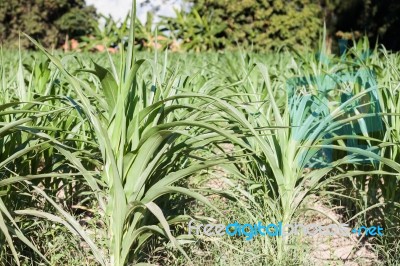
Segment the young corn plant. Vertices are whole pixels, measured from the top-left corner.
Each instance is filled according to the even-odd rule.
[[[248,64],[242,59],[242,72],[237,75],[243,79],[232,88],[230,95],[235,95],[236,106],[242,110],[250,123],[237,125],[245,132],[252,133],[242,138],[255,152],[248,154],[253,159],[243,168],[230,169],[244,180],[247,178],[251,180],[250,193],[242,192],[252,204],[261,210],[266,208],[270,210],[268,217],[260,217],[267,222],[271,221],[286,223],[292,223],[303,211],[301,205],[309,195],[325,191],[328,185],[338,180],[352,177],[357,178],[365,175],[386,174],[394,181],[399,174],[400,164],[392,159],[381,156],[377,151],[392,145],[388,140],[377,139],[368,135],[367,120],[377,114],[362,111],[365,106],[363,99],[377,90],[376,85],[365,86],[368,81],[361,70],[350,73],[352,80],[359,81],[366,87],[345,100],[341,101],[337,92],[329,94],[329,90],[340,88],[345,91],[345,86],[353,86],[352,91],[356,88],[357,82],[343,84],[339,77],[338,72],[347,66],[338,64],[332,65],[328,62],[314,61],[306,61],[303,66],[310,66],[310,71],[303,71],[293,62],[294,70],[305,78],[291,80],[296,84],[288,84],[288,76],[277,77],[271,81],[269,69],[264,64],[257,62]],[[265,238],[266,252],[277,258],[277,263],[283,261],[283,257],[290,249],[290,238],[281,238],[273,239]],[[366,158],[370,165],[378,162],[385,165],[385,169],[357,168],[349,169],[348,165],[360,165],[361,158]],[[358,135],[344,129],[356,123],[361,129]],[[365,141],[368,145],[364,147],[350,146],[351,140]],[[248,210],[249,215],[256,222],[261,218]],[[341,151],[345,153],[341,157],[335,155]],[[386,114],[378,113],[379,119]],[[349,110],[353,110],[353,115],[349,116]]]
[[[33,205],[32,201],[32,197],[27,196],[27,191],[25,187],[29,184],[42,182],[42,185],[47,180],[55,177],[64,178],[72,175],[56,172],[57,166],[60,162],[55,154],[49,155],[49,150],[51,150],[51,138],[49,134],[53,134],[59,130],[55,127],[49,126],[48,121],[51,117],[56,120],[63,119],[65,112],[71,107],[57,108],[58,107],[49,108],[51,105],[47,103],[57,97],[38,97],[35,102],[13,102],[5,103],[0,105],[0,233],[0,242],[3,249],[5,247],[10,250],[14,260],[13,261],[4,255],[3,260],[13,264],[20,265],[20,257],[24,250],[17,250],[16,246],[20,247],[21,243],[25,245],[40,256],[45,262],[49,262],[46,258],[24,233],[26,223],[21,223],[21,216],[38,214],[40,211],[32,210]],[[38,170],[40,164],[46,164],[45,170]]]
[[[387,233],[381,238],[375,240],[373,244],[378,244],[386,257],[391,257],[396,253],[390,251],[398,245],[397,236],[400,226],[400,220],[398,214],[400,205],[399,188],[400,179],[392,176],[397,174],[395,171],[380,161],[374,168],[385,172],[376,174],[369,174],[362,178],[351,180],[351,188],[358,193],[357,200],[354,201],[355,209],[363,214],[361,217],[364,223],[371,224],[382,224]],[[400,162],[399,149],[400,142],[399,135],[400,108],[399,93],[399,71],[397,66],[399,58],[396,54],[391,54],[383,48],[368,54],[368,63],[378,69],[379,73],[379,88],[378,92],[379,98],[379,107],[382,113],[382,129],[377,136],[375,133],[373,137],[381,139],[388,144],[383,147],[380,154],[385,158]],[[368,50],[357,47],[352,47],[353,54],[362,53],[367,54]],[[371,208],[371,206],[376,206],[376,208]]]
[[[190,151],[221,140],[221,136],[245,144],[239,139],[228,134],[233,133],[217,125],[220,121],[218,112],[229,107],[217,98],[195,93],[177,93],[174,86],[181,83],[175,81],[175,74],[166,75],[166,60],[160,76],[158,72],[158,63],[144,60],[134,61],[134,14],[131,21],[128,51],[122,53],[119,72],[110,58],[111,71],[96,64],[94,70],[82,70],[95,75],[99,81],[96,85],[69,73],[58,58],[50,54],[35,41],[31,39],[61,72],[78,97],[76,103],[90,123],[101,152],[104,164],[100,181],[82,166],[79,159],[66,149],[56,143],[56,147],[80,171],[98,197],[99,207],[105,212],[104,216],[109,240],[108,251],[103,252],[90,241],[74,219],[41,191],[40,193],[55,206],[75,230],[88,241],[97,260],[103,265],[125,265],[129,262],[138,262],[145,243],[155,234],[163,235],[185,254],[175,237],[171,233],[171,224],[187,221],[188,216],[165,215],[172,206],[160,207],[161,203],[165,205],[165,195],[180,194],[199,200],[212,207],[207,198],[194,191],[178,185],[180,180],[198,171],[228,162],[227,156],[221,155],[208,160],[196,157],[189,161]],[[148,64],[150,65],[153,77],[150,85],[140,76],[139,71]]]

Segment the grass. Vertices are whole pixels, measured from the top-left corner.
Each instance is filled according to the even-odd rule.
[[[49,264],[88,265],[129,265],[143,262],[180,265],[195,264],[216,265],[261,264],[282,265],[308,264],[312,245],[305,245],[302,238],[257,238],[248,242],[240,238],[211,239],[187,235],[187,222],[193,218],[205,221],[277,222],[290,223],[302,221],[304,212],[321,213],[332,218],[332,222],[348,222],[352,225],[382,225],[385,229],[385,236],[359,242],[371,243],[379,258],[394,266],[398,260],[396,237],[399,231],[399,139],[400,93],[399,54],[389,52],[382,48],[371,50],[366,39],[353,46],[341,57],[325,54],[322,43],[319,54],[298,54],[295,50],[272,55],[240,53],[171,54],[167,52],[136,53],[132,46],[113,57],[106,54],[65,54],[51,53],[32,40],[41,51],[36,53],[2,51],[0,58],[0,259],[4,264],[31,265]],[[313,207],[309,202],[316,197],[329,202],[329,206],[342,208],[340,221],[326,211]],[[200,185],[211,177],[217,178],[218,185]]]

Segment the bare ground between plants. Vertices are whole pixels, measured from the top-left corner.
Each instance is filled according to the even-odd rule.
[[[303,240],[304,245],[308,245],[311,251],[308,260],[314,265],[325,265],[362,266],[377,265],[379,264],[377,256],[372,250],[368,241],[361,242],[354,234],[350,237],[338,236],[323,236],[317,235],[312,237],[305,237]],[[204,185],[206,187],[215,190],[226,190],[230,188],[223,180],[228,174],[221,168],[217,166],[215,173],[217,177],[210,178]],[[316,196],[310,197],[311,207],[320,211],[340,222],[343,222],[341,215],[326,206],[321,199]],[[300,222],[307,224],[312,223],[322,225],[333,224],[332,220],[325,216],[325,215],[315,212],[310,216],[305,217]],[[209,198],[212,201],[219,197],[218,195],[214,195]]]
[[[338,236],[333,237],[316,235],[308,239],[308,243],[311,247],[311,255],[310,253],[311,261],[317,265],[334,265],[357,266],[378,265],[377,255],[371,250],[370,245],[366,240],[364,243],[359,243],[359,239],[354,235],[350,237]],[[312,207],[321,211],[340,222],[343,222],[342,217],[336,212],[325,205],[316,197],[314,197],[315,202]],[[332,224],[332,220],[321,214],[316,214],[310,222],[317,224],[324,225]]]

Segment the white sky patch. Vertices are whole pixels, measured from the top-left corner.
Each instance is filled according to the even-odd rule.
[[[132,6],[132,0],[86,0],[87,5],[94,5],[97,9],[98,12],[106,16],[111,15],[114,20],[123,20],[130,11]],[[157,13],[157,15],[166,16],[174,16],[174,7],[180,9],[180,7],[178,4],[172,5],[174,4],[164,4],[162,0],[152,0],[151,3],[154,6],[160,6],[160,10]],[[143,23],[146,19],[146,15],[150,8],[148,7],[141,7],[140,4],[145,0],[137,0],[137,16]]]

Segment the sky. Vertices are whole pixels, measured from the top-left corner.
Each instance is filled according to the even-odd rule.
[[[93,5],[97,8],[98,12],[103,14],[107,16],[109,14],[116,20],[120,19],[123,20],[131,9],[132,1],[130,0],[86,0],[86,4]],[[155,6],[159,5],[161,8],[157,14],[165,16],[174,16],[173,7],[180,9],[179,4],[174,5],[170,3],[165,4],[162,0],[150,0],[151,4]],[[143,23],[146,19],[146,15],[149,8],[140,7],[140,3],[144,2],[146,0],[137,0],[137,16]],[[175,1],[179,3],[180,1]]]

